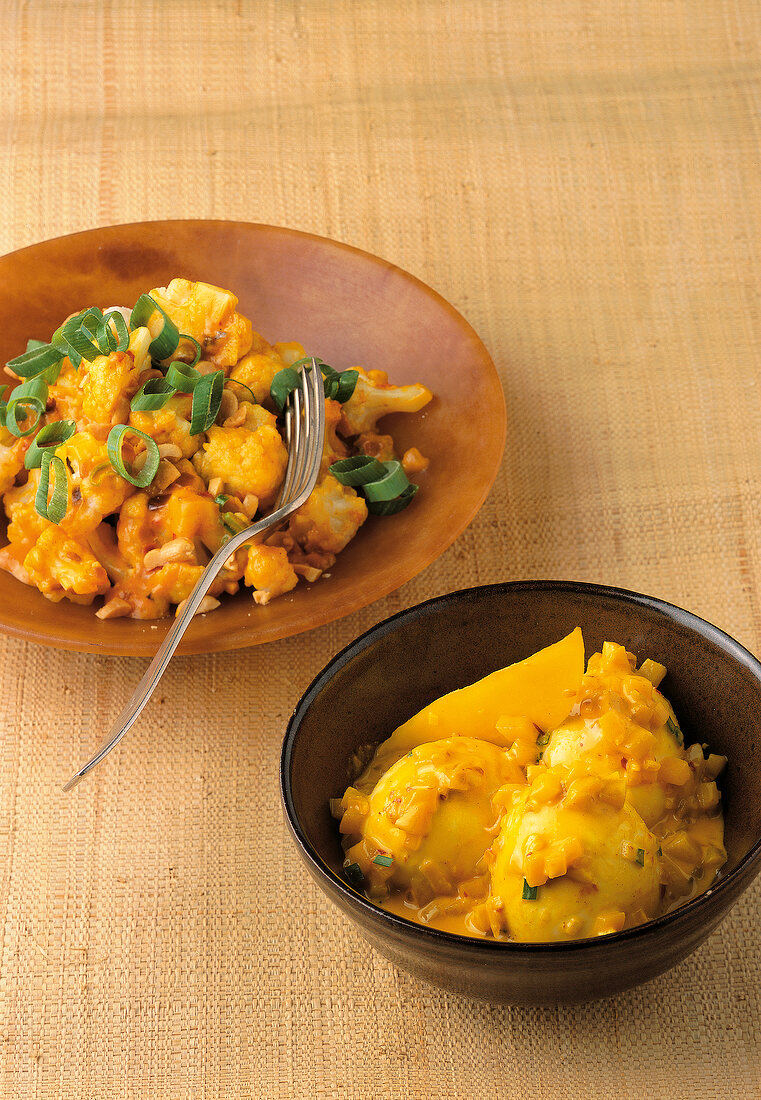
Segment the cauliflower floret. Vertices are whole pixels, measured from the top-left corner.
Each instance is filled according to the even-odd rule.
[[[40,469],[31,470],[27,482],[6,492],[4,499],[5,510],[9,520],[7,535],[12,547],[22,550],[21,560],[37,540],[42,532],[50,523],[35,510],[35,499],[40,477]]]
[[[244,583],[248,586],[254,588],[253,598],[258,605],[265,605],[272,599],[293,589],[297,583],[298,578],[282,547],[259,544],[249,546],[244,578]]]
[[[170,399],[163,408],[153,411],[131,411],[129,418],[130,425],[150,436],[159,444],[173,444],[180,448],[183,458],[191,458],[199,448],[203,438],[201,434],[192,435],[190,431],[190,422],[192,403],[192,394],[177,394]]]
[[[30,437],[17,439],[4,429],[0,438],[0,495],[12,489],[16,476],[24,469],[24,459],[31,442]]]
[[[104,517],[118,510],[122,504],[134,491],[133,486],[117,474],[109,460],[106,444],[100,441],[87,429],[76,433],[56,449],[55,455],[63,461],[67,471],[68,489],[68,510],[59,525],[71,536],[83,536],[96,529]]]
[[[143,492],[135,493],[121,508],[117,529],[119,551],[134,568],[142,569],[145,553],[176,539],[185,539],[194,544],[197,539],[212,552],[221,546],[225,533],[218,506],[210,496],[187,486],[172,486],[168,493],[153,499]],[[192,554],[192,564],[199,564],[197,554]]]
[[[143,492],[137,492],[122,506],[117,527],[118,563],[124,562],[114,596],[129,605],[131,617],[141,619],[156,618],[166,614],[170,603],[179,603],[190,594],[207,561],[204,547],[212,553],[222,545],[225,533],[217,504],[207,494],[187,485],[172,486],[168,493],[154,498]],[[240,571],[223,570],[209,592],[213,595],[222,591],[235,591]],[[163,557],[154,552],[162,548],[171,551]]]
[[[49,387],[48,402],[52,401],[55,412],[61,419],[68,419],[79,422],[83,415],[83,391],[84,373],[80,374],[67,357],[63,362],[63,366],[56,382]]]
[[[332,399],[325,399],[325,438],[321,471],[323,475],[327,474],[329,466],[334,462],[350,455],[350,450],[337,433],[337,430],[342,418],[342,407],[339,402]]]
[[[93,597],[108,591],[109,581],[106,572],[84,543],[70,537],[56,525],[50,524],[42,533],[34,546],[25,557],[23,566],[31,581],[47,598],[57,602],[65,596],[81,597],[76,602],[90,602]]]
[[[333,555],[340,553],[357,532],[367,517],[367,506],[363,498],[359,497],[352,487],[340,484],[332,475],[327,474],[318,484],[308,500],[292,516],[288,530],[290,534],[305,551],[321,551]]]
[[[207,440],[193,458],[194,465],[207,484],[214,478],[221,478],[226,492],[243,499],[246,494],[255,494],[265,507],[272,502],[283,479],[287,463],[287,450],[276,426],[276,418],[260,406],[244,402],[240,407],[245,408],[245,420],[242,426],[229,428],[213,426],[207,431]]]
[[[259,404],[269,401],[271,382],[277,373],[296,360],[289,357],[289,361],[281,357],[276,349],[271,346],[256,333],[251,351],[240,359],[230,373],[230,378],[243,384],[251,390]],[[240,397],[244,391],[236,389],[236,394]],[[303,348],[298,344],[299,351],[304,354]]]
[[[178,278],[172,280],[166,288],[162,287],[151,290],[150,295],[172,320],[181,332],[193,337],[202,345],[204,358],[221,368],[232,366],[249,351],[252,345],[252,328],[249,320],[235,311],[239,300],[230,292],[212,285]]]
[[[342,429],[344,435],[356,435],[363,432],[374,431],[377,420],[388,414],[398,412],[417,412],[430,402],[433,394],[422,383],[403,386],[388,385],[386,373],[382,371],[367,372],[361,368],[355,368],[359,373],[354,393],[343,406]]]
[[[96,423],[113,425],[126,422],[130,411],[130,401],[140,386],[140,374],[145,368],[150,340],[150,334],[147,328],[138,328],[130,336],[129,349],[124,352],[112,352],[107,356],[98,356],[88,367],[82,383],[83,398],[82,403],[83,418]]]

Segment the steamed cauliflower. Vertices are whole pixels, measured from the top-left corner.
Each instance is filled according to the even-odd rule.
[[[173,321],[181,333],[185,333],[195,338],[202,347],[204,358],[222,368],[232,367],[250,350],[252,343],[252,326],[249,320],[236,312],[238,300],[232,293],[212,285],[178,278],[171,281],[167,288],[157,288],[151,291],[150,295]]]
[[[259,544],[249,547],[244,577],[245,584],[254,589],[253,598],[257,604],[265,605],[273,598],[289,592],[296,586],[298,578],[294,569],[288,559],[286,551],[281,547]]]
[[[332,475],[328,474],[318,484],[306,502],[291,516],[288,531],[305,552],[318,551],[334,556],[341,552],[367,518],[367,505],[351,486],[341,485]]]
[[[90,602],[94,596],[105,593],[109,586],[108,576],[102,566],[84,543],[69,536],[56,525],[49,524],[24,559],[23,566],[32,583],[48,598],[56,602],[65,596],[78,602]]]
[[[147,328],[138,328],[130,336],[129,348],[123,352],[112,352],[107,356],[99,356],[85,367],[79,368],[85,378],[82,385],[82,414],[85,419],[95,423],[112,425],[126,422],[130,412],[130,400],[139,389],[141,373],[150,362],[148,351],[150,343],[150,334]]]
[[[207,440],[194,458],[195,467],[207,483],[214,479],[220,479],[226,492],[242,497],[252,492],[265,506],[273,501],[284,476],[288,457],[285,445],[276,426],[276,417],[259,406],[255,406],[245,402],[243,406],[246,418],[240,427],[226,427],[212,426],[207,433]]]
[[[346,435],[357,435],[361,433],[374,431],[377,421],[382,417],[391,413],[402,412],[418,412],[433,399],[431,391],[421,384],[398,386],[389,385],[386,372],[380,371],[365,372],[362,368],[352,368],[358,371],[357,383],[353,394],[343,406],[342,429]]]
[[[150,436],[160,445],[168,444],[178,447],[183,458],[191,458],[201,446],[202,438],[200,434],[191,434],[190,427],[192,400],[192,394],[177,393],[161,409],[150,411],[131,410],[129,417],[130,425]]]

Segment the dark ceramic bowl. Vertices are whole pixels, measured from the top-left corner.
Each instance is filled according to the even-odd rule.
[[[478,587],[433,599],[378,624],[333,659],[308,688],[290,721],[282,752],[281,783],[287,820],[305,864],[318,884],[375,948],[401,968],[442,987],[497,1002],[535,1004],[582,1001],[611,995],[655,976],[680,962],[711,933],[761,868],[761,663],[729,636],[690,613],[656,599],[617,589],[578,583],[536,581]],[[435,698],[526,656],[566,635],[579,624],[583,629],[588,655],[608,640],[620,642],[642,659],[649,655],[669,668],[664,690],[674,707],[688,742],[705,742],[729,759],[722,782],[728,861],[720,879],[707,893],[669,914],[637,928],[599,938],[561,943],[524,944],[467,938],[427,928],[379,909],[344,881],[338,829],[329,812],[329,798],[340,796],[350,780],[349,761],[357,746],[384,740],[394,728]]]

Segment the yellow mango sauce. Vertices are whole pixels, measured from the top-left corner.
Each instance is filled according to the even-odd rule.
[[[584,667],[584,641],[579,627],[567,637],[524,660],[437,700],[409,719],[376,749],[367,767],[330,808],[340,822],[347,879],[383,909],[434,928],[463,935],[526,942],[547,942],[596,936],[636,926],[682,904],[709,888],[726,860],[720,797],[716,780],[726,761],[697,744],[686,748],[674,711],[658,689],[667,669],[650,658],[637,667],[636,658],[621,645],[606,642]]]

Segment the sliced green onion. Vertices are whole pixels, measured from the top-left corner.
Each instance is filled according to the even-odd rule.
[[[355,389],[358,378],[358,373],[355,369],[339,372],[320,360],[317,360],[323,375],[323,385],[325,397],[343,403],[351,397]]]
[[[226,504],[229,497],[223,494],[219,494],[214,498],[215,502],[221,508]]]
[[[291,392],[299,388],[301,384],[301,374],[291,366],[277,372],[272,381],[270,389],[270,395],[279,412],[282,412]]]
[[[178,391],[185,393],[191,393],[204,375],[199,372],[191,365],[179,360],[175,360],[169,366],[166,373],[166,381]]]
[[[683,734],[678,724],[669,716],[666,721],[666,725],[668,729],[676,739],[681,748],[684,746],[684,739]]]
[[[341,372],[334,396],[334,399],[340,403],[344,403],[350,399],[354,392],[359,376],[358,371],[352,369]]]
[[[63,330],[66,323],[63,324],[53,334],[51,338],[51,344],[58,348],[62,356],[67,356],[76,370],[81,365],[82,358],[65,340],[63,336]]]
[[[242,522],[232,513],[223,513],[221,518],[224,525],[231,534],[235,535],[246,529],[250,524]]]
[[[176,351],[180,337],[179,330],[163,309],[148,294],[142,294],[136,303],[132,311],[130,319],[130,327],[134,329],[140,327],[149,327],[149,323],[157,310],[162,317],[164,322],[161,330],[150,344],[150,351],[152,358],[161,361],[166,359]]]
[[[61,459],[53,455],[51,451],[45,451],[42,457],[40,480],[35,497],[35,511],[44,518],[56,524],[60,523],[66,514],[68,507],[68,478],[65,465]],[[53,494],[48,502],[48,496],[51,468],[53,473],[54,481]]]
[[[128,349],[130,337],[126,323],[121,313],[117,311],[112,311],[104,315],[103,319],[96,332],[96,341],[106,355],[110,351],[123,352]]]
[[[76,431],[76,422],[69,420],[61,420],[44,425],[37,434],[25,456],[24,464],[26,469],[31,469],[41,467],[43,457],[47,450],[53,451],[59,446],[68,440]]]
[[[146,381],[137,392],[131,402],[131,409],[135,411],[155,411],[164,407],[177,391],[166,379],[153,377]]]
[[[39,375],[53,367],[59,366],[59,372],[64,353],[53,345],[30,340],[27,346],[27,350],[19,356],[11,360],[7,364],[8,368],[21,377],[28,378]]]
[[[383,463],[384,469],[384,474],[380,479],[371,481],[363,485],[363,491],[368,501],[379,502],[386,502],[396,499],[406,490],[410,483],[399,461],[394,460]]]
[[[194,387],[191,413],[190,434],[194,435],[208,430],[214,422],[219,411],[221,402],[225,378],[223,370],[219,370],[201,377]]]
[[[25,437],[31,434],[36,428],[45,410],[48,394],[48,387],[45,381],[37,376],[17,386],[13,391],[7,404],[5,414],[5,424],[8,430],[18,438]],[[37,414],[32,424],[23,431],[19,426],[35,412]]]
[[[550,738],[550,733],[543,733],[538,737],[536,742],[537,746],[544,748],[548,745]]]
[[[522,900],[532,901],[536,900],[537,896],[538,887],[530,887],[524,877],[522,896]]]
[[[382,854],[377,854],[373,859],[373,863],[380,866],[389,867],[393,865],[394,861],[393,856]]]
[[[346,459],[342,459],[332,463],[329,469],[331,474],[342,484],[350,486],[362,486],[370,482],[376,481],[385,476],[386,471],[383,463],[376,459],[365,455],[358,455]]]
[[[194,357],[188,365],[193,367],[201,360],[202,350],[200,343],[192,336],[186,333],[179,333],[179,341],[185,340],[191,343],[195,347]]]
[[[82,358],[92,361],[104,354],[108,354],[108,345],[105,351],[96,343],[96,334],[103,321],[103,313],[96,307],[92,307],[67,320],[54,336],[53,343],[59,334],[62,342],[68,350],[73,351],[79,358],[77,366]]]
[[[160,459],[158,445],[151,437],[135,428],[122,424],[117,424],[111,429],[107,441],[107,451],[111,464],[118,474],[132,484],[140,488],[148,486],[153,480],[159,467]],[[126,433],[136,436],[144,442],[147,450],[147,455],[145,463],[142,469],[136,473],[129,471],[126,466],[122,457],[122,450]]]
[[[640,866],[644,866],[645,858],[645,850],[642,848],[637,848],[636,853],[635,862]]]
[[[232,378],[227,378],[225,384],[233,383],[242,387],[246,389],[251,396],[251,399],[254,404],[257,404],[256,396],[251,388],[245,384],[236,379]]]
[[[368,513],[379,516],[387,516],[396,514],[408,506],[418,491],[419,486],[411,482],[404,491],[397,497],[388,501],[368,501]]]
[[[345,876],[351,885],[358,889],[362,888],[364,884],[364,876],[358,864],[356,863],[352,863],[345,866],[344,869]]]
[[[358,371],[353,369],[339,372],[321,361],[318,361],[323,377],[323,386],[325,397],[343,403],[351,397],[355,389],[358,378]]]
[[[336,461],[329,468],[330,472],[340,483],[356,487],[361,490],[367,499],[369,512],[376,515],[392,515],[406,508],[417,492],[419,487],[409,481],[401,465],[397,460],[382,462],[369,456],[358,455],[350,458]]]

